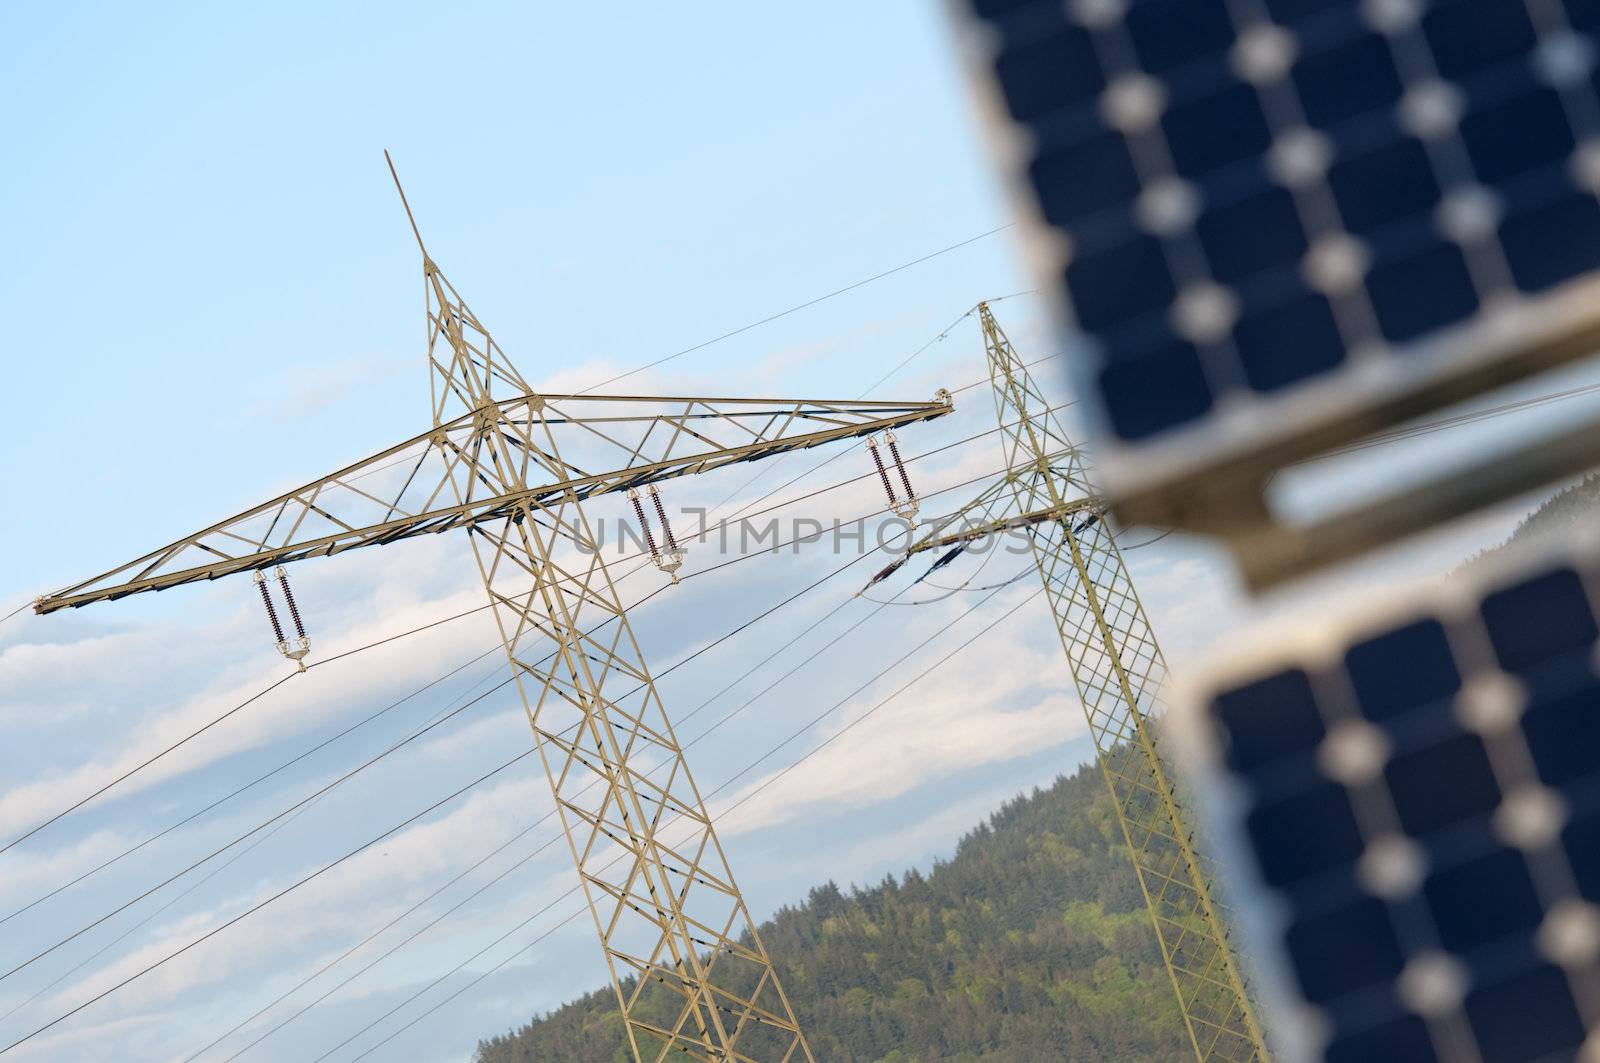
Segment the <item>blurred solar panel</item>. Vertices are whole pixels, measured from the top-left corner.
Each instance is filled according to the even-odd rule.
[[[1532,572],[1471,572],[1375,621],[1326,625],[1259,652],[1204,686],[1188,718],[1206,770],[1196,785],[1220,807],[1220,829],[1247,879],[1236,892],[1268,971],[1257,983],[1277,993],[1274,1028],[1309,1040],[1289,1056],[1345,1061],[1434,1060],[1492,1063],[1600,1058],[1600,906],[1600,550],[1591,542],[1539,560]]]
[[[1068,356],[1100,420],[1099,463],[1124,516],[1184,524],[1182,498],[1208,490],[1207,472],[1254,490],[1266,471],[1485,388],[1590,352],[1600,336],[1600,78],[1596,65],[1600,2],[1582,0],[965,0],[995,99],[996,130],[1027,204],[1038,260],[1072,325]]]

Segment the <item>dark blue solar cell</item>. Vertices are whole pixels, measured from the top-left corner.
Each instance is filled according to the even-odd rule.
[[[1581,31],[1591,31],[1600,28],[1600,0],[1563,0],[1568,19],[1572,26]]]
[[[1332,51],[1307,55],[1294,65],[1291,73],[1308,121],[1315,126],[1325,128],[1351,117],[1394,104],[1402,93],[1402,84],[1384,38],[1373,33]]]
[[[1364,849],[1353,811],[1344,791],[1336,785],[1325,783],[1294,797],[1257,807],[1246,817],[1246,828],[1264,881],[1275,887],[1286,887],[1316,874],[1354,862]]]
[[[1217,696],[1213,706],[1213,715],[1226,734],[1226,761],[1236,771],[1248,771],[1282,757],[1311,750],[1321,742],[1326,732],[1306,673],[1293,669]]]
[[[1432,618],[1405,626],[1356,644],[1345,654],[1345,662],[1355,689],[1362,714],[1371,720],[1382,721],[1403,712],[1453,696],[1460,690],[1461,682],[1442,625]]]
[[[1145,356],[1119,361],[1101,370],[1099,385],[1112,428],[1122,439],[1137,440],[1203,417],[1211,409],[1213,398],[1194,345],[1179,343]]]
[[[1235,34],[1225,0],[1152,0],[1133,7],[1127,14],[1126,25],[1143,68],[1152,73],[1161,73],[1203,56],[1224,51],[1231,45]]]
[[[1419,836],[1473,817],[1490,814],[1498,805],[1501,795],[1482,740],[1473,734],[1459,734],[1426,748],[1394,757],[1385,768],[1384,774],[1403,827],[1410,835]]]
[[[1465,1010],[1483,1059],[1495,1063],[1531,1063],[1536,1060],[1570,1060],[1587,1035],[1563,972],[1555,966],[1543,966],[1506,981],[1474,989],[1466,995]]]
[[[1539,209],[1507,216],[1500,227],[1500,236],[1516,285],[1524,291],[1536,293],[1577,275],[1600,267],[1600,207],[1591,195],[1574,194]]]
[[[1360,988],[1397,977],[1405,960],[1384,903],[1369,897],[1343,909],[1294,923],[1287,931],[1286,944],[1305,998],[1314,1003],[1323,1003]]]
[[[1089,33],[1080,27],[1065,25],[1057,32],[1047,37],[1008,49],[996,61],[996,72],[1012,116],[1020,121],[1032,121],[1070,104],[1093,98],[1104,88],[1105,82]]]
[[[1353,232],[1363,235],[1380,226],[1430,210],[1440,200],[1440,189],[1432,170],[1427,153],[1420,141],[1409,138],[1359,156],[1340,160],[1329,169],[1328,180],[1346,227]]]
[[[1502,61],[1527,53],[1535,44],[1535,34],[1524,0],[1461,0],[1455,3],[1440,5],[1422,19],[1423,31],[1433,52],[1437,68],[1444,77],[1457,78]]]
[[[1562,835],[1562,845],[1574,874],[1581,895],[1591,902],[1600,903],[1600,815],[1574,818],[1564,829]]]
[[[1408,1063],[1437,1063],[1439,1058],[1434,1051],[1425,1022],[1414,1014],[1372,1029],[1336,1038],[1328,1047],[1325,1054],[1326,1063],[1379,1063],[1383,1061],[1404,1061]]]
[[[1051,0],[973,0],[973,10],[980,18],[991,19],[1001,18],[1032,6],[1054,6]]]
[[[1414,255],[1378,265],[1368,275],[1366,285],[1384,336],[1392,342],[1403,342],[1469,318],[1478,308],[1477,296],[1461,250],[1453,244],[1436,244]]]
[[[1243,317],[1236,325],[1233,334],[1246,377],[1251,387],[1259,391],[1271,391],[1335,369],[1345,358],[1345,348],[1327,299],[1315,292],[1304,292],[1292,300],[1279,306]]]
[[[1125,140],[1119,133],[1105,133],[1086,140],[1054,147],[1038,155],[1029,166],[1029,175],[1038,196],[1042,213],[1051,224],[1064,227],[1084,217],[1135,197],[1139,190],[1139,180]]]
[[[1478,177],[1486,183],[1496,183],[1539,166],[1564,162],[1576,143],[1557,94],[1552,89],[1541,89],[1532,93],[1468,115],[1461,121],[1460,130]]]
[[[1591,645],[1597,637],[1596,625],[1582,582],[1575,572],[1563,568],[1487,596],[1479,609],[1501,666],[1510,671],[1517,671]]]
[[[1431,874],[1422,887],[1444,948],[1459,954],[1519,931],[1532,930],[1542,919],[1543,911],[1524,858],[1517,850],[1501,849],[1486,856]],[[1438,786],[1450,786],[1449,779],[1438,779]]]
[[[1266,7],[1273,20],[1282,25],[1332,7],[1345,5],[1349,0],[1266,0]]]
[[[1216,278],[1230,284],[1261,270],[1296,262],[1305,252],[1309,244],[1300,224],[1292,195],[1286,189],[1275,188],[1230,207],[1208,211],[1198,220],[1196,230]]]
[[[1187,177],[1202,175],[1232,162],[1261,155],[1270,147],[1271,134],[1254,89],[1247,85],[1236,83],[1217,93],[1192,102],[1173,106],[1163,115],[1162,126],[1177,172]]]
[[[1600,684],[1595,683],[1591,672],[1588,684],[1580,689],[1549,698],[1535,694],[1533,702],[1524,713],[1521,724],[1541,780],[1552,786],[1558,786],[1600,771]]]
[[[1160,242],[1153,237],[1141,236],[1127,243],[1093,254],[1075,258],[1067,267],[1066,274],[1080,324],[1089,331],[1096,332],[1142,314],[1164,309],[1175,297],[1175,289]]]

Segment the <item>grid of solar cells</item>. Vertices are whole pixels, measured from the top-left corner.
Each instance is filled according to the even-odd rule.
[[[1026,174],[1044,219],[1065,246],[1064,285],[1080,328],[1096,341],[1089,368],[1110,432],[1126,442],[1142,441],[1202,421],[1222,402],[1265,401],[1369,360],[1403,358],[1412,342],[1480,320],[1485,309],[1539,293],[1600,266],[1600,102],[1596,61],[1600,0],[968,0],[995,32],[994,72],[1011,117],[1029,135]]]
[[[1551,568],[1513,585],[1495,587],[1465,606],[1440,604],[1350,642],[1330,661],[1303,659],[1228,686],[1208,704],[1221,760],[1244,794],[1239,828],[1264,887],[1283,902],[1276,934],[1304,1004],[1320,1013],[1329,1063],[1448,1060],[1493,1063],[1574,1059],[1582,1046],[1599,1053],[1600,999],[1600,684],[1596,615],[1600,615],[1599,563]]]

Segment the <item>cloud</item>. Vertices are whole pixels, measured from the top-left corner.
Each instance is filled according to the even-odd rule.
[[[281,423],[294,423],[304,421],[328,409],[345,403],[363,383],[374,378],[387,377],[416,368],[416,359],[409,355],[363,353],[335,360],[329,359],[300,364],[282,373],[278,383],[261,388],[264,394],[276,396],[259,411],[269,419]]]
[[[23,851],[7,854],[6,871],[0,882],[0,901],[6,910],[27,903],[104,861],[110,854],[122,851],[138,841],[124,829],[114,830],[98,830],[41,853]]]
[[[548,786],[534,771],[527,771],[475,792],[441,815],[408,828],[340,864],[230,927],[227,933],[178,956],[116,994],[117,1008],[142,1009],[177,1002],[185,993],[238,977],[282,968],[325,948],[327,940],[350,940],[383,924],[472,860],[493,850],[539,817],[531,812],[549,807]],[[174,953],[208,931],[244,913],[316,868],[305,865],[202,911],[188,913],[155,927],[146,941],[55,993],[41,1008],[53,1012],[85,1000]],[[554,821],[528,839],[528,848],[556,835]],[[541,862],[564,867],[565,851],[553,845]],[[516,845],[501,858],[507,864],[523,852]],[[478,873],[483,878],[495,872],[492,864]]]
[[[19,688],[59,681],[68,660],[93,661],[87,676],[148,674],[147,640],[190,646],[180,674],[163,677],[175,687],[186,681],[193,691],[171,707],[152,705],[143,712],[126,713],[123,706],[100,706],[97,755],[78,762],[72,767],[13,782],[0,805],[0,836],[20,832],[132,769],[251,697],[258,699],[197,739],[141,770],[98,801],[118,801],[242,751],[285,739],[349,715],[352,707],[408,685],[429,681],[493,644],[487,611],[416,638],[381,647],[333,667],[295,676],[269,694],[259,695],[285,675],[283,662],[261,652],[260,619],[237,612],[224,627],[203,632],[169,626],[145,634],[96,639],[93,648],[12,646],[0,658]],[[329,648],[318,655],[330,656],[346,646],[365,644],[482,604],[481,591],[464,590],[439,598],[420,598],[388,590],[366,596],[383,604],[366,619],[345,627]],[[252,663],[223,667],[221,679],[205,681],[209,663],[230,659]],[[7,698],[2,711],[9,716],[23,709]]]
[[[851,709],[819,730],[802,769],[788,773],[776,768],[713,805],[721,832],[729,836],[771,827],[805,817],[862,808],[981,765],[1000,762],[1064,744],[1087,728],[1075,698],[1065,695],[1065,662],[1060,656],[1016,640],[996,637],[987,639],[881,708],[871,709],[929,661],[928,653],[851,701]],[[995,623],[992,610],[977,623]]]
[[[131,1044],[145,1045],[164,1039],[163,1035],[170,1031],[175,1015],[159,1012],[141,1013],[83,1027],[52,1030],[15,1049],[17,1060],[58,1061],[64,1059],[104,1058],[107,1046],[120,1046],[125,1058],[133,1058],[137,1053],[126,1051]]]

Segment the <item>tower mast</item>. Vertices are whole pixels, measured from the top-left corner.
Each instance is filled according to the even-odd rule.
[[[1084,710],[1097,756],[1183,1018],[1186,1034],[1200,1063],[1270,1059],[1215,899],[1205,861],[1196,848],[1150,723],[1166,673],[1165,662],[1107,521],[1083,454],[1069,441],[986,302],[978,309],[1008,472],[912,546],[907,555],[933,550],[953,551],[1001,533],[1026,533]]]

